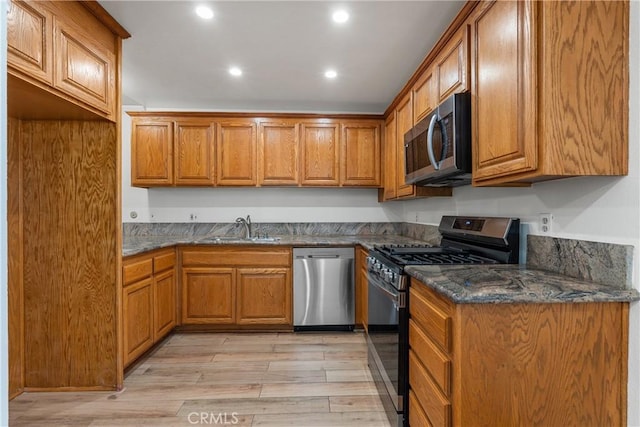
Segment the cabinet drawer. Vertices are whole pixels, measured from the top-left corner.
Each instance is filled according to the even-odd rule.
[[[451,317],[413,287],[410,290],[410,316],[429,337],[447,353],[451,351]]]
[[[175,252],[171,251],[173,252],[161,254],[154,257],[154,264],[153,268],[155,274],[171,268],[175,267]]]
[[[443,393],[450,398],[451,384],[451,362],[448,357],[443,354],[431,340],[420,328],[413,320],[410,320],[409,327],[409,343],[411,348],[417,357],[422,363]]]
[[[182,266],[248,266],[252,267],[271,266],[283,266],[288,267],[291,263],[291,254],[290,250],[266,249],[261,250],[257,249],[237,248],[222,248],[218,249],[191,249],[183,250],[182,255]]]
[[[125,264],[123,268],[123,283],[127,285],[137,281],[143,278],[151,276],[153,271],[152,259],[150,258]]]
[[[417,358],[414,352],[410,349],[409,358],[409,381],[410,387],[414,392],[420,405],[424,410],[427,417],[434,427],[443,427],[451,425],[451,404],[442,394],[438,389],[436,384],[433,382],[424,368]]]
[[[409,425],[415,427],[431,427],[434,426],[430,423],[415,394],[411,389],[409,392]]]

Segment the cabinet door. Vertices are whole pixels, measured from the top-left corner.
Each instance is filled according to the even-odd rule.
[[[218,126],[217,151],[217,170],[218,174],[217,181],[218,185],[241,186],[252,186],[256,184],[256,146],[257,142],[256,133],[256,125],[252,122],[220,122]]]
[[[420,77],[413,87],[413,120],[414,124],[418,122],[425,117],[438,105],[437,84],[437,78],[432,67],[429,67]]]
[[[123,320],[124,352],[125,366],[133,361],[151,347],[154,341],[153,314],[153,282],[151,278],[147,278],[136,283],[123,288]]]
[[[472,149],[474,182],[504,175],[537,169],[537,146],[535,132],[536,115],[535,106],[535,70],[533,10],[536,2],[495,2],[483,5],[472,20],[472,116]]]
[[[340,162],[341,164],[341,184],[349,186],[364,186],[379,187],[381,182],[380,175],[380,127],[378,123],[342,123],[342,153]]]
[[[356,293],[356,324],[361,324],[366,330],[368,321],[368,284],[366,260],[368,252],[361,248],[356,251],[356,285],[355,289]]]
[[[60,20],[55,20],[54,27],[54,38],[56,71],[54,75],[54,86],[81,101],[110,116],[113,111],[115,103],[115,93],[116,89],[115,78],[115,54],[99,44],[92,42],[88,35]]]
[[[154,342],[157,342],[172,330],[176,324],[176,291],[175,270],[171,269],[161,273],[154,275]]]
[[[231,268],[204,268],[184,267],[182,271],[182,324],[233,324],[235,320],[235,270]]]
[[[409,93],[399,104],[397,108],[396,123],[397,121],[397,135],[396,133],[397,143],[396,147],[397,151],[397,173],[396,177],[397,181],[397,196],[399,197],[410,196],[414,194],[414,186],[410,184],[405,184],[405,157],[404,136],[406,132],[410,130],[413,125],[413,121],[411,97]]]
[[[459,93],[469,90],[469,52],[468,48],[469,42],[469,34],[467,24],[463,26],[446,45],[441,53],[436,60],[436,65],[438,77],[438,89],[437,93],[440,101],[444,100],[453,93]],[[494,27],[493,31],[497,31]]]
[[[180,121],[175,123],[175,150],[174,163],[175,185],[214,185],[215,181],[215,166],[214,147],[215,125],[210,121]]]
[[[7,63],[9,70],[13,68],[48,84],[52,84],[53,80],[52,33],[53,35],[52,24],[53,18],[51,13],[43,7],[40,2],[25,2],[12,0],[8,3],[7,26]]]
[[[309,186],[335,186],[339,185],[339,157],[340,153],[339,146],[338,124],[317,124],[306,123],[302,125],[301,157],[302,171],[301,184]]]
[[[299,185],[298,162],[298,148],[299,142],[298,125],[295,123],[264,122],[260,124],[260,132],[258,156],[258,172],[259,176],[258,181],[259,185]]]
[[[133,186],[140,186],[169,185],[173,184],[173,125],[171,121],[145,120],[133,119],[132,126],[131,147],[132,151],[131,162],[131,180]]]
[[[397,198],[397,168],[398,164],[397,159],[397,151],[396,123],[397,123],[395,110],[388,117],[385,123],[384,152],[383,158],[384,170],[384,181],[383,200],[389,200]]]
[[[291,270],[287,268],[238,268],[237,273],[237,293],[237,324],[243,325],[258,324],[271,324],[290,325],[292,317],[292,295]]]

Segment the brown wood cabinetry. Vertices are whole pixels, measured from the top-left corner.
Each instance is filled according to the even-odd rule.
[[[131,154],[131,181],[133,186],[143,186],[170,185],[174,183],[173,172],[173,156],[174,142],[173,122],[168,120],[146,119],[141,118],[132,120]]]
[[[301,184],[309,186],[335,186],[339,185],[339,163],[340,155],[339,124],[335,123],[303,123],[301,133]]]
[[[368,255],[368,251],[359,245],[356,249],[355,258],[355,281],[356,279],[355,288],[355,321],[356,325],[362,325],[366,330],[368,322],[368,284],[366,259]]]
[[[215,181],[215,138],[215,124],[208,120],[181,120],[175,122],[174,167],[175,185],[213,185]]]
[[[396,131],[396,113],[394,110],[387,118],[385,122],[385,129],[383,145],[383,159],[384,171],[383,188],[379,192],[379,197],[380,201],[391,200],[397,198],[397,157],[398,151],[396,146],[397,142]]]
[[[438,94],[437,75],[434,71],[434,67],[431,67],[425,71],[414,85],[412,90],[413,106],[413,123],[416,124],[427,116],[438,104]]]
[[[342,123],[342,148],[340,161],[341,169],[340,177],[341,185],[352,186],[364,186],[379,187],[381,183],[380,161],[381,149],[380,126],[379,122],[370,123],[364,122],[360,123],[356,122]]]
[[[123,263],[122,318],[124,364],[128,365],[167,335],[176,326],[176,314],[177,296],[176,291],[175,248],[159,250],[127,258]]]
[[[411,98],[411,94],[408,94],[399,104],[396,111],[396,122],[397,176],[397,197],[411,196],[415,190],[415,186],[405,183],[405,160],[404,137],[405,133],[411,129],[413,125],[413,118]]]
[[[217,152],[217,182],[220,185],[239,186],[251,186],[256,185],[256,155],[257,141],[256,124],[252,121],[226,121],[218,123]]]
[[[258,153],[258,185],[264,186],[273,185],[283,186],[288,185],[298,185],[300,180],[298,168],[299,160],[298,142],[299,140],[299,124],[294,121],[271,121],[267,122],[261,122],[259,126],[260,131]]]
[[[193,247],[181,249],[182,269],[182,325],[210,324],[208,325],[290,325],[292,316],[291,249],[275,247],[232,247]]]
[[[118,79],[117,57],[120,47],[120,37],[129,37],[128,33],[118,26],[115,34],[101,22],[90,6],[84,7],[78,2],[27,2],[12,0],[9,4],[7,26],[8,54],[7,62],[9,74],[19,79],[33,84],[58,98],[56,102],[49,98],[41,104],[42,111],[34,112],[34,106],[23,105],[36,99],[33,91],[15,80],[10,81],[12,89],[20,91],[24,98],[22,105],[16,105],[16,111],[24,112],[28,110],[35,116],[42,116],[45,110],[55,111],[55,105],[61,106],[56,113],[59,117],[72,109],[63,105],[70,102],[90,111],[97,116],[116,121],[119,83]],[[76,107],[74,115],[82,115]]]
[[[440,103],[452,94],[457,93],[464,92],[469,90],[469,72],[470,68],[469,53],[469,33],[467,25],[463,25],[460,29],[445,46],[440,54],[435,61],[435,67],[437,71],[437,98]]]
[[[524,304],[454,304],[413,278],[410,285],[409,367],[409,416],[411,426],[525,425],[626,425],[626,402],[628,303]]]
[[[592,175],[623,175],[627,173],[628,151],[628,40],[629,6],[627,2],[487,2],[480,5],[471,18],[471,41],[472,71],[471,75],[473,138],[473,185],[495,185],[517,182],[525,183],[571,176]]]

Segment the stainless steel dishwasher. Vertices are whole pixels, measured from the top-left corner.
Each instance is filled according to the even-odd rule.
[[[293,271],[294,331],[313,330],[353,330],[355,321],[354,294],[354,248],[339,248],[324,247],[320,248],[293,248]]]

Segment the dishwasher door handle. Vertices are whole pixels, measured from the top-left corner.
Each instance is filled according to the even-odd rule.
[[[340,258],[340,255],[336,254],[329,254],[325,255],[319,254],[321,255],[308,255],[308,258],[315,259],[336,259]]]

